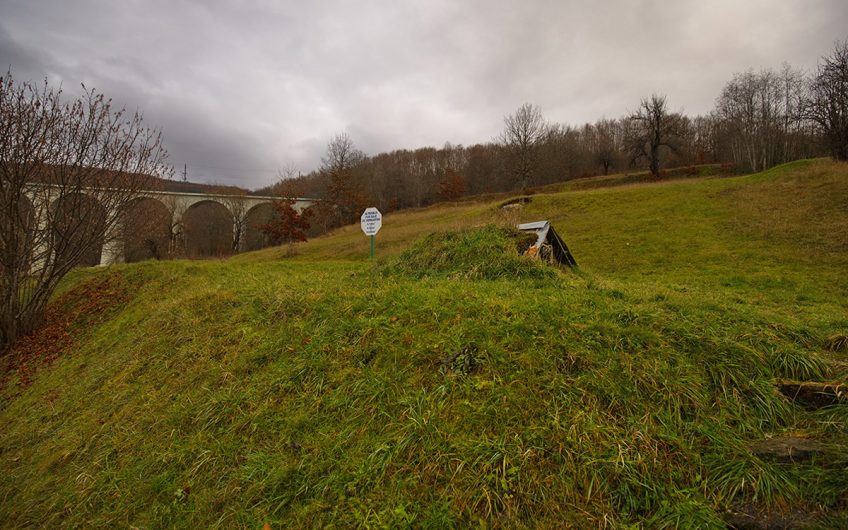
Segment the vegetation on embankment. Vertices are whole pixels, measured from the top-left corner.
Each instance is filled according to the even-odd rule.
[[[0,389],[0,525],[8,526],[262,527],[360,526],[364,527],[569,526],[722,527],[724,510],[747,503],[775,513],[792,508],[811,512],[822,527],[846,526],[848,417],[845,404],[812,411],[794,405],[774,387],[777,380],[843,381],[848,375],[848,358],[838,345],[848,331],[848,254],[844,248],[848,167],[822,161],[804,161],[756,175],[537,195],[523,207],[501,210],[497,203],[444,206],[385,217],[377,242],[378,263],[368,263],[368,240],[353,226],[298,247],[296,257],[276,248],[219,262],[148,263],[77,272],[56,300],[75,308],[74,295],[96,296],[99,284],[122,297],[82,325],[69,324],[70,346],[22,385],[15,371]],[[485,226],[550,218],[581,264],[580,271],[552,271],[510,253],[502,232]],[[752,443],[787,432],[818,440],[834,450],[832,460],[792,466],[769,461],[749,451]],[[778,221],[803,218],[802,226]]]

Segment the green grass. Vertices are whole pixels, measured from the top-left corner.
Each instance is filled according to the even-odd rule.
[[[502,279],[539,279],[556,277],[554,268],[545,266],[539,261],[524,258],[517,253],[517,231],[512,232],[489,225],[479,229],[448,232],[435,232],[417,242],[381,269],[384,275],[405,275],[420,279],[431,276],[473,280],[485,279],[489,280]]]
[[[842,340],[848,333],[848,250],[846,246],[848,167],[818,160],[798,162],[752,176],[698,179],[538,194],[521,209],[500,210],[502,200],[444,205],[386,216],[377,240],[377,260],[368,261],[368,240],[355,225],[289,250],[269,249],[224,261],[148,263],[77,272],[61,287],[65,294],[104,275],[115,275],[133,296],[74,331],[74,346],[22,388],[13,373],[0,388],[0,525],[169,528],[226,527],[431,527],[722,527],[721,512],[735,502],[755,502],[772,510],[798,505],[823,507],[831,527],[845,524],[845,463],[792,468],[760,460],[746,449],[748,443],[786,430],[819,437],[845,454],[848,436],[844,406],[806,413],[776,392],[775,379],[834,380],[848,374]],[[512,254],[508,237],[497,226],[550,218],[582,266],[578,271],[554,270]]]

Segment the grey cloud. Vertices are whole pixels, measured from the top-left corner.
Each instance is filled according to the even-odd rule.
[[[657,0],[589,2],[563,1],[359,1],[278,2],[261,0],[80,2],[6,0],[0,3],[0,64],[10,64],[17,78],[48,78],[68,89],[84,82],[132,109],[143,109],[147,123],[162,127],[174,166],[188,164],[191,178],[255,187],[272,182],[279,167],[292,162],[305,172],[318,166],[326,143],[336,133],[347,132],[366,153],[434,144],[487,142],[499,133],[503,116],[527,101],[539,104],[550,120],[577,124],[603,116],[618,117],[655,90],[667,94],[671,105],[691,113],[708,112],[723,84],[736,72],[749,68],[776,67],[783,61],[810,70],[836,39],[848,38],[848,4],[842,0],[798,1],[736,0],[661,2]]]

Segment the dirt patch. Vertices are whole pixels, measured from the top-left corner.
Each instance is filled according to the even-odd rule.
[[[778,390],[787,397],[794,403],[799,405],[808,410],[814,410],[833,405],[848,403],[848,385],[841,383],[779,381],[777,384]]]
[[[440,364],[449,370],[465,375],[470,375],[477,372],[481,369],[481,361],[478,347],[472,343],[458,350],[451,355],[440,360]]]
[[[815,512],[810,512],[795,508],[776,512],[770,511],[764,507],[751,504],[738,504],[732,510],[725,514],[724,519],[729,528],[737,530],[762,530],[785,529],[783,530],[811,528],[822,515]]]
[[[2,361],[4,367],[3,372],[8,375],[17,374],[20,387],[25,387],[30,385],[36,372],[51,364],[54,360],[71,349],[76,340],[92,326],[102,323],[113,308],[122,306],[129,302],[135,290],[133,284],[138,282],[129,282],[119,273],[111,272],[95,278],[64,293],[48,305],[42,324],[33,334],[20,339]]]
[[[806,462],[825,453],[828,447],[825,444],[817,440],[795,436],[784,436],[771,438],[754,443],[751,447],[751,451],[760,458],[780,463],[791,464]]]
[[[531,202],[533,197],[527,196],[518,196],[505,201],[500,204],[498,208],[504,209],[508,209],[513,208],[520,207]]]

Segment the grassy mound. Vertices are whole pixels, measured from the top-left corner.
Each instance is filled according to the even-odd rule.
[[[432,233],[414,244],[384,267],[384,273],[400,274],[416,278],[435,276],[466,279],[535,279],[552,278],[556,276],[555,269],[544,266],[541,262],[519,255],[516,249],[516,234],[491,225],[481,228],[469,230]]]
[[[656,177],[649,172],[638,172],[631,174],[600,176],[576,179],[568,182],[564,185],[560,184],[550,186],[576,190],[585,190],[648,183],[653,183],[676,179],[689,179],[709,177],[726,177],[736,173],[731,165],[716,164],[680,167],[661,171],[660,175]]]
[[[383,274],[368,274],[367,241],[356,226],[304,245],[296,257],[280,261],[274,249],[222,262],[145,263],[75,273],[64,289],[76,300],[103,293],[120,301],[84,309],[68,328],[75,340],[23,386],[14,377],[3,382],[0,398],[0,527],[260,528],[336,526],[343,528],[577,527],[724,528],[723,511],[742,504],[773,513],[798,509],[812,511],[823,528],[848,527],[848,407],[840,404],[810,412],[777,391],[779,380],[842,381],[848,377],[843,338],[848,334],[848,259],[826,226],[840,226],[847,213],[827,199],[806,227],[831,242],[828,252],[813,253],[771,223],[748,222],[771,213],[735,194],[761,189],[750,197],[792,214],[803,205],[770,192],[801,166],[761,175],[536,195],[533,201],[503,213],[495,203],[439,207],[386,217],[377,248],[390,255]],[[581,261],[581,274],[563,274],[517,256],[509,236],[495,228],[458,232],[455,227],[503,221],[498,215],[524,216],[516,222],[550,218]],[[836,457],[789,466],[753,453],[754,443],[786,434],[818,441]],[[791,185],[847,189],[830,175],[840,166],[814,161],[818,170]],[[449,231],[413,244],[435,226]],[[78,307],[59,296],[55,308]]]

